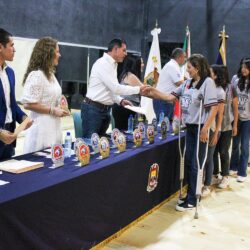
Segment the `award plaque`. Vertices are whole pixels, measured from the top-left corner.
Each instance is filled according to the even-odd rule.
[[[69,114],[70,112],[68,107],[68,103],[66,97],[63,95],[62,94],[60,101],[60,105],[61,109],[62,109],[68,112]]]
[[[120,153],[125,151],[126,149],[126,139],[124,134],[123,133],[119,133],[117,140],[117,147]]]
[[[147,132],[147,137],[150,144],[153,144],[154,142],[154,126],[150,125],[149,127],[148,125]]]
[[[54,145],[53,145],[51,149],[51,153],[53,164],[54,165],[50,168],[55,168],[60,167],[64,165],[64,153],[63,146],[60,144],[56,144]]]
[[[165,120],[163,120],[161,124],[161,139],[166,139],[167,137],[167,125]]]
[[[145,137],[145,124],[143,122],[139,122],[138,127],[139,131],[141,132],[142,138],[143,140]]]
[[[142,143],[142,137],[141,133],[139,129],[135,129],[133,133],[133,137],[134,141],[136,147],[140,147]]]
[[[83,143],[79,143],[78,146],[78,158],[80,162],[81,166],[85,166],[85,165],[89,164],[90,160],[90,153],[89,146]]]
[[[115,128],[114,128],[111,134],[111,140],[113,145],[112,145],[115,149],[117,147],[117,143],[118,137],[120,133],[119,129]]]
[[[97,133],[93,133],[91,137],[91,146],[95,155],[97,153],[99,152],[99,144],[100,138],[98,134]]]
[[[166,123],[167,132],[168,131],[170,131],[170,122],[168,117],[165,117],[164,120]]]
[[[78,145],[81,143],[85,143],[83,139],[81,138],[77,138],[74,144],[74,150],[76,158],[78,158]]]
[[[157,120],[155,117],[152,121],[152,125],[154,126],[154,132],[156,136],[157,133]]]
[[[175,135],[178,134],[178,133],[180,129],[180,119],[179,118],[175,118],[172,123],[172,126],[173,132]]]
[[[101,137],[99,143],[99,148],[100,154],[102,158],[103,159],[109,157],[110,152],[110,148],[108,139],[105,137]]]

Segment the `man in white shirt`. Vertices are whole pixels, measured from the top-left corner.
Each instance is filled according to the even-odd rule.
[[[183,49],[179,48],[177,48],[172,51],[171,58],[171,60],[167,63],[165,65],[161,71],[160,74],[158,83],[156,88],[161,92],[170,94],[177,89],[177,87],[181,85],[184,81],[183,77],[181,73],[181,67],[185,62],[186,58],[186,54]],[[157,119],[159,119],[159,114],[163,111],[165,116],[166,116],[171,120],[172,120],[174,105],[173,103],[168,103],[164,101],[158,100],[154,100],[153,103],[154,109]]]
[[[148,88],[145,86],[138,86],[134,87],[130,86],[120,85],[117,78],[117,63],[122,62],[127,54],[126,49],[126,41],[119,39],[113,39],[108,46],[108,52],[104,53],[103,57],[99,58],[94,64],[91,71],[89,84],[86,96],[82,104],[81,110],[83,131],[83,137],[90,138],[93,133],[97,133],[101,136],[105,135],[107,129],[108,129],[110,121],[110,111],[113,104],[116,103],[123,106],[132,104],[128,101],[121,98],[120,95],[130,95],[137,94],[141,93],[143,89]]]
[[[0,160],[8,159],[14,154],[14,150],[16,137],[13,133],[16,126],[16,122],[21,123],[26,117],[25,113],[19,107],[16,102],[15,95],[15,78],[14,71],[7,65],[5,61],[12,61],[14,57],[15,52],[13,39],[11,34],[3,29],[0,28]],[[26,128],[30,127],[33,122],[30,122]]]

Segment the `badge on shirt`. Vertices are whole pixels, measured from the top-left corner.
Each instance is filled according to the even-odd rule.
[[[54,164],[55,165],[51,168],[56,168],[64,165],[64,153],[63,146],[60,144],[56,144],[52,146],[51,152],[52,156],[52,160]]]
[[[141,133],[139,129],[135,129],[133,133],[133,137],[134,141],[136,147],[140,147],[142,143],[142,137]]]
[[[108,139],[105,137],[101,137],[99,143],[99,149],[102,159],[109,157],[110,153],[110,148]]]
[[[120,153],[125,151],[126,149],[126,139],[124,134],[120,132],[117,137],[117,147]]]
[[[147,137],[150,144],[153,144],[154,142],[154,126],[150,125],[149,125],[147,129]]]
[[[95,153],[99,153],[99,146],[100,138],[98,134],[97,133],[93,133],[91,137],[91,145],[92,149],[94,152]]]
[[[81,166],[85,166],[85,165],[89,164],[90,160],[90,153],[89,146],[83,143],[79,143],[81,144],[78,144],[78,158],[80,162]]]

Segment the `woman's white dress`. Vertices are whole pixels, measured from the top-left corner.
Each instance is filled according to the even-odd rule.
[[[62,139],[62,133],[60,119],[59,117],[56,117],[49,114],[43,114],[31,111],[29,116],[34,122],[32,126],[27,130],[24,143],[24,153],[28,153],[40,150],[51,146],[56,143],[61,143]],[[55,107],[59,105],[60,99],[62,92],[61,88],[57,80],[53,74],[49,81],[43,72],[44,71],[39,70],[35,71],[32,71],[28,76],[25,83],[24,88],[22,99],[22,103],[38,103],[46,105],[48,107]]]

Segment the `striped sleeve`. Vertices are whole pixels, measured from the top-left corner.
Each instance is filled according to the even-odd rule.
[[[204,102],[204,107],[207,108],[209,107],[218,105],[217,93],[217,89],[215,84],[213,80],[212,79],[208,77],[203,84],[204,86],[203,90]]]

